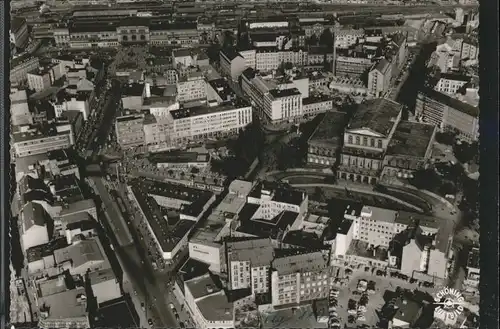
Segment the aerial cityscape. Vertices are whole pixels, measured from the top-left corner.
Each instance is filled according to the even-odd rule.
[[[10,112],[11,204],[9,224],[10,285],[6,310],[11,328],[174,328],[227,329],[232,328],[425,329],[456,328],[479,329],[479,39],[478,0],[320,0],[314,1],[12,0],[10,31]]]

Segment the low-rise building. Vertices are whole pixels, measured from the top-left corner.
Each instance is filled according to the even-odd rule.
[[[39,128],[32,126],[20,126],[18,131],[12,133],[12,146],[16,157],[23,157],[46,153],[55,150],[66,149],[74,144],[74,133],[70,124],[52,124],[47,127]]]
[[[46,244],[49,242],[48,220],[51,219],[44,209],[39,203],[29,202],[22,207],[20,215],[21,223],[20,227],[21,245],[24,251],[28,250],[30,248]]]
[[[29,109],[28,102],[28,98],[26,90],[11,89],[10,94],[10,106],[11,122],[13,126],[26,125],[33,124],[33,117]]]
[[[469,251],[467,260],[466,271],[466,277],[463,283],[468,287],[474,289],[478,289],[479,286],[480,276],[479,248],[475,247]]]
[[[307,117],[312,117],[318,114],[328,112],[333,110],[333,101],[330,97],[326,96],[310,96],[302,99],[302,107],[303,115]]]
[[[471,81],[470,77],[465,76],[460,74],[444,73],[439,75],[439,79],[434,89],[439,92],[448,94],[453,95],[457,93],[463,86]]]
[[[215,283],[210,274],[203,274],[205,275],[188,280],[184,282],[184,287],[186,307],[192,317],[197,327],[202,329],[225,328],[235,328],[234,306],[233,303],[229,302],[228,297],[222,289]]]
[[[54,327],[66,329],[72,328],[85,329],[90,327],[90,322],[89,315],[87,311],[87,298],[85,289],[82,282],[74,288],[68,288],[62,275],[54,279],[49,279],[40,283],[37,290],[37,294],[36,298],[39,309],[39,316],[38,327],[44,329],[54,328]]]

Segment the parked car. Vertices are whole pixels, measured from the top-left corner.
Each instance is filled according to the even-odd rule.
[[[148,324],[151,326],[153,326],[154,323],[153,323],[152,319],[148,319]]]

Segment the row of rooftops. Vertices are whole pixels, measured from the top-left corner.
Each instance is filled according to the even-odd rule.
[[[197,222],[190,220],[185,220],[181,219],[175,222],[170,218],[166,218],[153,196],[160,196],[189,202],[187,204],[183,204],[180,210],[181,214],[185,214],[196,218],[202,213],[204,208],[213,196],[212,192],[199,190],[188,187],[153,181],[134,181],[129,185],[144,214],[150,226],[157,236],[157,239],[161,246],[164,252],[171,251],[177,244],[194,226]]]
[[[244,238],[240,239],[230,239],[226,244],[226,249],[228,256],[228,267],[231,261],[246,261],[250,262],[252,267],[268,266],[277,271],[279,275],[285,275],[298,272],[316,272],[325,270],[328,266],[328,260],[320,250],[314,251],[310,245],[308,250],[288,249],[278,249],[276,244],[270,238]]]

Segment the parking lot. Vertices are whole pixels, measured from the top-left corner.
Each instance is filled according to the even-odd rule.
[[[385,303],[383,297],[386,290],[394,291],[398,286],[404,289],[416,289],[432,294],[437,291],[440,287],[424,287],[416,282],[412,283],[397,277],[391,277],[390,271],[386,272],[387,276],[381,275],[377,275],[377,271],[365,267],[353,271],[349,269],[341,270],[337,281],[334,285],[334,289],[339,291],[336,301],[336,311],[340,323],[360,326],[365,325],[369,327],[376,327],[379,320],[377,313]],[[357,291],[360,280],[366,281],[366,292]],[[373,293],[368,292],[368,291],[373,284]],[[339,328],[331,324],[330,328]],[[347,283],[342,285],[342,279]],[[359,308],[360,304],[366,307]],[[349,314],[349,307],[351,310]]]

